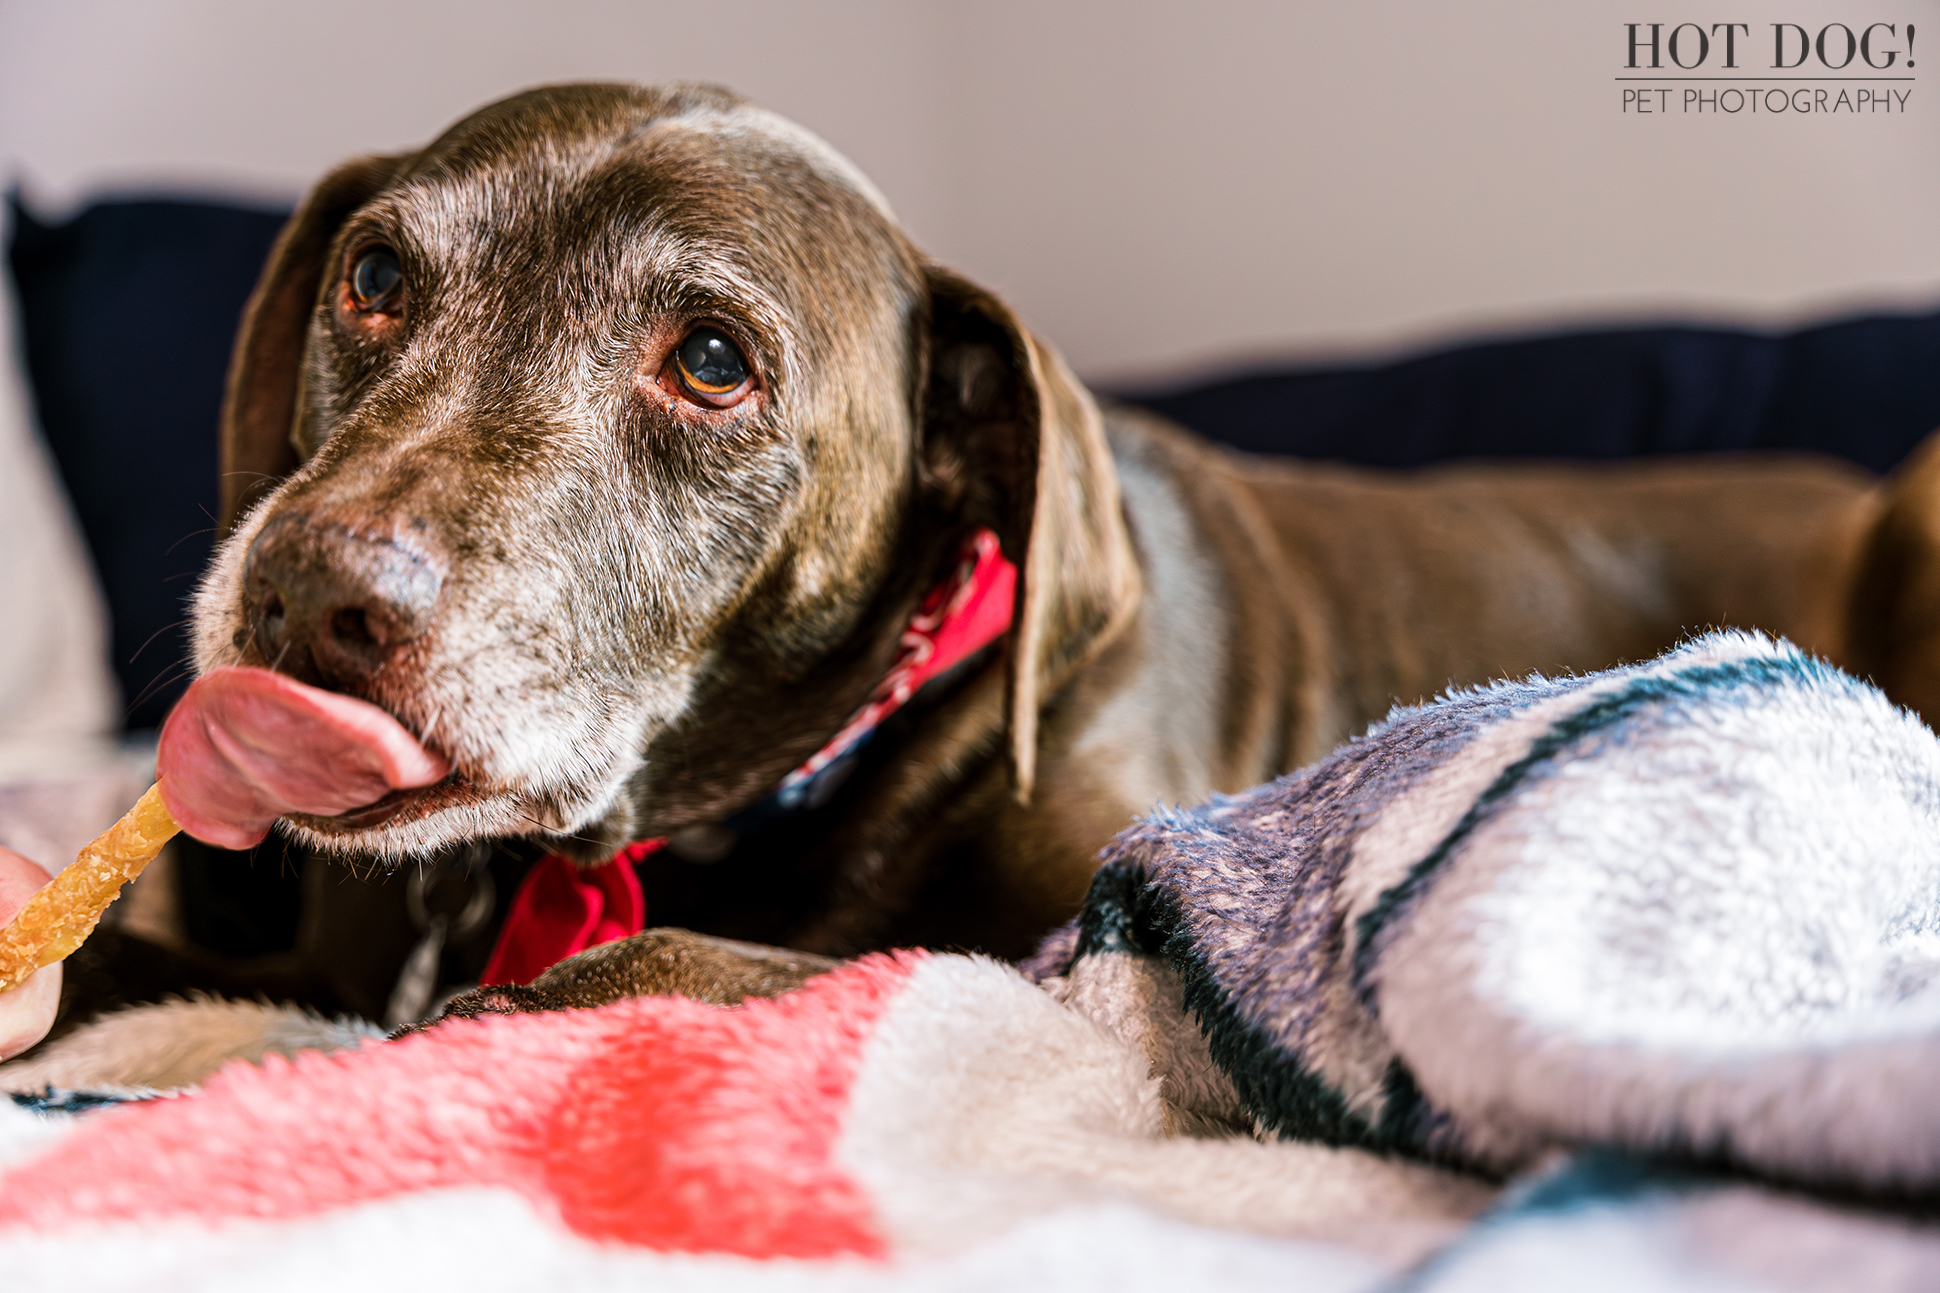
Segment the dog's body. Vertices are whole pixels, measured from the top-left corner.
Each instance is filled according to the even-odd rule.
[[[484,836],[536,835],[590,863],[637,836],[675,836],[644,870],[652,921],[831,955],[911,943],[1019,954],[1078,907],[1101,846],[1138,811],[1252,785],[1314,759],[1398,703],[1505,674],[1596,669],[1649,656],[1711,624],[1764,628],[1876,676],[1902,701],[1923,704],[1940,599],[1932,465],[1914,468],[1890,490],[1825,460],[1719,460],[1630,467],[1473,467],[1402,475],[1242,458],[1131,411],[1107,414],[1000,302],[920,257],[866,181],[811,136],[720,91],[589,86],[537,91],[484,110],[414,157],[353,162],[323,181],[284,234],[245,320],[224,418],[228,540],[196,606],[201,665],[268,664],[381,703],[454,763],[453,780],[337,819],[293,822],[308,843],[335,854],[405,856]],[[887,668],[909,615],[973,527],[993,528],[1020,575],[1013,626],[1000,649],[882,738],[825,808],[744,839],[724,858],[679,842],[757,802],[843,723]],[[702,381],[686,365],[721,336],[734,354]]]
[[[1400,703],[1495,677],[1599,668],[1652,656],[1704,625],[1756,625],[1835,655],[1844,648],[1845,590],[1875,500],[1865,477],[1819,460],[1784,458],[1603,468],[1493,466],[1395,474],[1246,458],[1208,446],[1144,414],[1110,411],[1105,423],[1141,584],[1138,605],[1123,631],[1060,691],[1041,717],[1036,785],[1028,805],[1015,802],[1001,759],[1001,678],[995,670],[948,701],[867,789],[869,809],[837,814],[790,902],[763,902],[754,853],[735,866],[693,866],[672,855],[647,873],[658,921],[841,954],[872,946],[924,944],[1023,954],[1082,899],[1101,843],[1154,803],[1187,803],[1256,784],[1314,760]],[[803,837],[783,833],[776,847],[799,850]]]

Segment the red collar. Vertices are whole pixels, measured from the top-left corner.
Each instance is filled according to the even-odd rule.
[[[908,703],[925,685],[1001,637],[1011,624],[1017,571],[1001,554],[996,534],[986,528],[966,539],[953,572],[926,595],[903,633],[898,658],[865,701],[828,743],[782,780],[770,801],[784,811],[821,803],[841,779],[847,762],[888,717]],[[481,982],[487,984],[526,983],[564,957],[645,929],[645,898],[633,865],[667,845],[664,837],[630,843],[604,865],[584,869],[558,853],[546,855],[528,873],[515,894]]]

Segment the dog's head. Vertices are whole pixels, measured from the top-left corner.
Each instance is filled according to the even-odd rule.
[[[482,835],[578,836],[591,857],[626,839],[716,817],[759,798],[838,727],[890,661],[905,619],[971,528],[992,527],[1022,574],[1006,658],[1009,749],[1020,793],[1029,794],[1040,703],[1127,618],[1138,580],[1097,411],[1088,394],[998,300],[921,258],[861,173],[803,129],[711,87],[568,86],[529,92],[479,111],[417,155],[352,161],[323,179],[284,231],[248,309],[233,361],[223,427],[224,523],[230,530],[195,605],[199,665],[262,664],[381,704],[453,761],[451,780],[340,818],[295,821],[315,844],[392,857]]]

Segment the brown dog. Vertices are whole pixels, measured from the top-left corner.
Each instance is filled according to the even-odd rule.
[[[1100,845],[1140,810],[1247,786],[1306,763],[1400,703],[1494,676],[1603,667],[1652,655],[1706,625],[1758,626],[1877,676],[1899,700],[1927,707],[1940,620],[1932,453],[1885,495],[1857,472],[1823,460],[1759,458],[1623,467],[1473,467],[1400,475],[1252,459],[1214,449],[1144,415],[1106,412],[1000,301],[920,255],[866,179],[803,130],[717,89],[572,86],[533,91],[483,109],[416,155],[352,161],[322,180],[280,238],[238,340],[223,428],[228,538],[196,603],[200,666],[261,663],[379,702],[454,762],[450,781],[335,819],[295,819],[300,837],[329,852],[399,858],[482,837],[530,834],[590,862],[644,835],[704,842],[657,855],[646,874],[653,921],[836,956],[898,943],[961,946],[1016,957],[1078,906]],[[912,610],[976,527],[992,528],[1021,573],[1013,625],[1000,650],[871,746],[859,769],[824,808],[724,845],[709,829],[759,800],[842,724],[887,668]]]

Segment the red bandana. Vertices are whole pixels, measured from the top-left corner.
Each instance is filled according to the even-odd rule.
[[[967,539],[953,574],[928,593],[902,635],[900,653],[884,679],[831,740],[782,781],[773,798],[783,809],[816,804],[818,782],[929,682],[1002,636],[1011,624],[1017,571],[1001,554],[995,533],[981,529]],[[605,865],[584,869],[560,854],[548,854],[530,870],[516,893],[481,981],[486,984],[525,983],[567,956],[645,929],[645,900],[634,865],[666,845],[665,837],[631,843]]]

